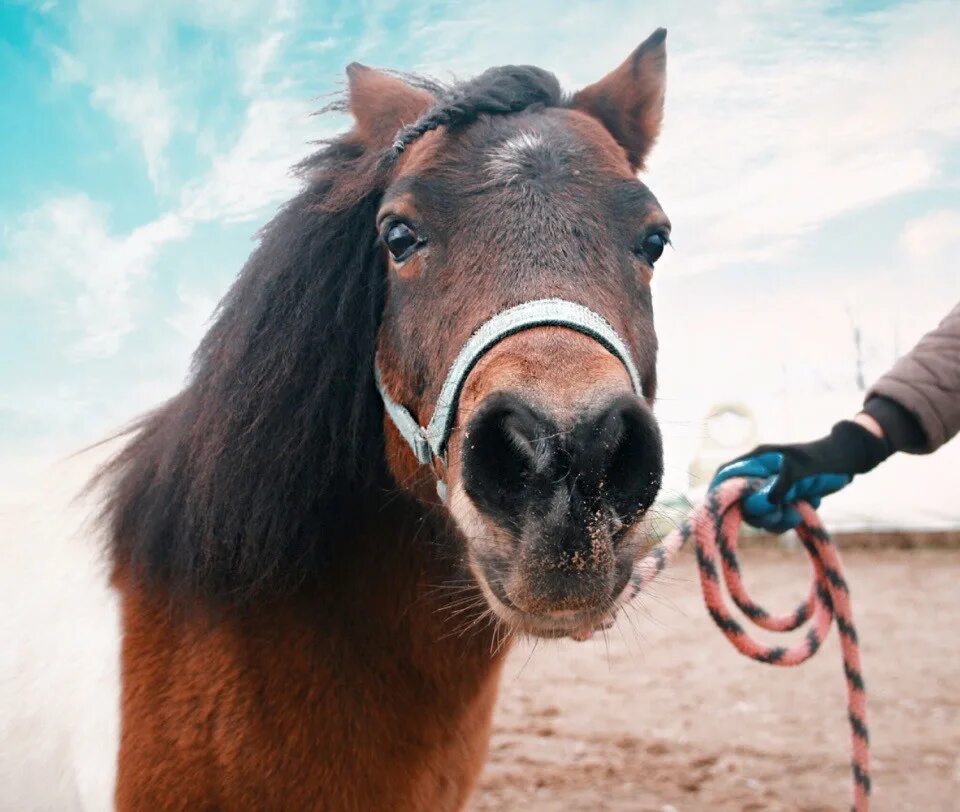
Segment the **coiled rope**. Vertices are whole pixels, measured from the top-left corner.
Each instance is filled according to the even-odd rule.
[[[858,639],[853,618],[850,596],[837,549],[811,506],[803,502],[796,505],[803,521],[796,530],[811,560],[813,575],[809,596],[791,614],[773,615],[753,601],[743,584],[737,550],[739,528],[742,520],[740,502],[764,484],[764,480],[739,478],[725,481],[707,493],[705,500],[685,521],[637,564],[621,603],[629,602],[663,571],[692,537],[694,542],[704,601],[712,619],[736,649],[749,658],[772,665],[793,666],[804,662],[818,652],[835,618],[839,634],[847,696],[848,717],[851,734],[851,767],[853,783],[853,809],[857,812],[868,812],[871,786],[865,688],[862,675]],[[752,638],[738,621],[732,617],[725,603],[720,574],[735,605],[757,626],[773,632],[791,632],[810,622],[801,641],[789,647],[767,645]]]

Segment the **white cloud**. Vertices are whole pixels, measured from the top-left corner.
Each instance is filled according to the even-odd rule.
[[[906,224],[900,237],[899,244],[912,270],[939,266],[939,261],[945,261],[955,267],[960,257],[960,210],[938,210],[914,219]]]
[[[101,25],[107,20],[111,27],[120,28],[127,24],[148,22],[152,25],[193,25],[213,30],[228,30],[266,19],[279,8],[285,14],[294,4],[286,1],[278,3],[274,0],[186,0],[166,0],[162,3],[157,3],[153,0],[79,0],[78,10],[83,19],[90,22],[100,21]]]
[[[308,150],[307,142],[319,135],[307,100],[285,94],[281,82],[266,81],[284,46],[286,28],[294,22],[298,3],[257,1],[212,3],[176,2],[165,4],[82,0],[71,23],[73,51],[53,45],[49,51],[54,81],[89,86],[91,104],[107,113],[135,138],[143,154],[149,178],[155,189],[168,185],[167,152],[176,133],[195,129],[194,120],[175,84],[177,80],[164,75],[163,66],[171,56],[165,34],[180,24],[235,31],[239,92],[247,97],[242,127],[227,148],[209,150],[210,167],[182,186],[171,210],[125,234],[110,229],[108,212],[84,194],[58,194],[2,228],[7,258],[2,267],[4,286],[47,302],[60,331],[71,339],[64,351],[76,359],[113,356],[135,324],[143,287],[163,246],[187,237],[196,223],[249,221],[263,216],[297,188],[288,168]],[[176,345],[185,354],[195,343],[218,295],[178,289],[180,310],[164,321],[179,338],[189,338],[191,347]],[[198,141],[215,142],[211,133],[197,132]]]
[[[671,62],[667,113],[663,137],[652,158],[651,186],[661,195],[678,226],[676,240],[686,248],[682,270],[703,271],[756,258],[771,260],[790,251],[798,237],[839,216],[936,183],[948,152],[960,139],[960,114],[952,100],[960,96],[960,73],[946,68],[955,53],[955,39],[960,20],[954,15],[953,37],[945,35],[944,22],[915,7],[908,7],[858,20],[856,27],[820,13],[804,15],[805,35],[784,47],[783,36],[762,20],[747,42],[729,39],[723,31]]]
[[[158,255],[166,244],[187,238],[196,223],[249,221],[262,217],[296,190],[297,182],[288,169],[304,153],[307,140],[318,135],[316,120],[310,118],[308,105],[302,101],[281,98],[252,100],[248,107],[245,122],[233,146],[215,158],[209,171],[184,189],[179,207],[125,234],[111,234],[106,211],[84,194],[58,195],[4,227],[4,240],[9,258],[0,265],[0,277],[6,287],[26,296],[48,300],[60,328],[74,339],[68,351],[75,358],[105,357],[116,354],[123,339],[135,327],[139,287],[152,272]],[[199,327],[210,314],[219,293],[179,290],[180,310],[166,322],[181,336],[190,336],[191,344],[180,348],[187,354],[203,332]]]
[[[155,77],[142,80],[133,80],[121,77],[95,86],[91,95],[91,101],[94,106],[103,109],[134,135],[140,145],[146,162],[148,177],[155,188],[161,185],[164,175],[165,163],[164,154],[177,125],[177,119],[182,116],[173,102],[169,89],[163,86]],[[182,119],[179,126],[183,127]]]
[[[307,142],[320,136],[316,119],[310,118],[310,106],[302,100],[286,98],[256,98],[249,104],[241,132],[231,148],[214,159],[210,171],[202,178],[186,185],[182,194],[181,210],[184,217],[193,221],[213,221],[230,222],[247,221],[263,215],[268,209],[290,196],[298,185],[290,173],[290,166],[306,152]]]
[[[316,40],[308,44],[308,50],[315,52],[322,52],[332,50],[337,44],[337,40],[334,38],[329,36],[318,40]]]
[[[0,277],[7,286],[31,295],[44,297],[50,303],[55,325],[75,338],[69,353],[77,358],[103,357],[115,354],[123,337],[133,329],[137,282],[148,274],[157,255],[165,244],[184,238],[189,232],[189,225],[175,214],[165,215],[122,236],[110,234],[104,211],[85,195],[74,194],[54,198],[22,216],[9,233],[7,251],[9,258],[0,265]]]
[[[77,57],[61,47],[53,45],[50,50],[53,61],[52,74],[54,79],[65,84],[71,84],[83,82],[86,77],[85,67]]]
[[[253,46],[241,50],[239,61],[242,73],[241,88],[244,95],[250,95],[262,89],[263,82],[265,75],[276,58],[284,39],[284,34],[280,31],[272,31]]]
[[[268,74],[277,61],[289,32],[295,20],[299,5],[297,0],[285,0],[276,4],[265,27],[265,31],[254,43],[240,46],[237,50],[241,90],[244,95],[262,94],[266,91],[270,95],[275,96],[278,88],[287,84],[283,76],[270,76],[270,88],[264,87]]]
[[[193,288],[180,284],[177,289],[177,296],[179,304],[179,310],[165,320],[180,340],[187,353],[191,352],[196,347],[209,325],[210,319],[217,303],[217,298],[208,291]]]
[[[231,52],[239,54],[240,90],[247,96],[263,90],[262,81],[284,38],[280,27],[292,24],[297,7],[297,0],[203,0],[175,0],[159,3],[148,0],[80,0],[62,19],[69,36],[69,47],[49,46],[53,79],[68,84],[88,85],[92,105],[110,116],[135,139],[144,156],[148,177],[156,190],[168,190],[167,152],[176,133],[195,134],[197,118],[202,114],[194,85],[182,79],[209,66],[217,35],[229,35]],[[185,26],[202,30],[207,41],[205,46],[179,47],[178,41]]]

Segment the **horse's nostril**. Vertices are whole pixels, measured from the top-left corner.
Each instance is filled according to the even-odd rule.
[[[650,412],[638,397],[623,395],[584,415],[571,430],[562,430],[516,395],[499,393],[489,398],[466,427],[462,460],[464,488],[471,499],[484,512],[511,530],[519,530],[528,507],[542,520],[549,514],[564,526],[580,527],[604,505],[612,509],[622,523],[632,522],[656,498],[662,475],[662,446],[659,432]],[[553,537],[565,536],[554,528]]]
[[[576,432],[580,448],[573,458],[573,466],[582,477],[584,486],[606,501],[611,501],[622,515],[629,515],[649,507],[658,492],[662,476],[662,443],[659,431],[650,413],[638,398],[633,396],[621,396],[583,421]]]
[[[469,423],[465,433],[463,457],[464,487],[469,496],[484,510],[508,521],[514,520],[528,496],[526,492],[537,477],[549,471],[554,456],[550,441],[557,433],[549,422],[516,396],[504,392],[491,397]]]

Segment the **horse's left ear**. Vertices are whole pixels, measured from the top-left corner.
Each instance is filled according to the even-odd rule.
[[[349,108],[356,121],[355,130],[366,145],[373,147],[385,147],[390,143],[399,129],[416,121],[436,100],[430,93],[410,85],[397,77],[357,63],[352,63],[347,67]]]
[[[663,113],[666,76],[666,29],[660,28],[650,36],[617,68],[602,79],[575,94],[572,106],[600,120],[626,151],[632,167],[637,170],[642,168],[645,157],[659,134]]]

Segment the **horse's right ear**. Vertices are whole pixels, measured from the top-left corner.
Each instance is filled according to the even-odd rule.
[[[395,76],[373,69],[358,63],[352,63],[347,67],[349,108],[356,121],[356,132],[368,147],[387,147],[400,128],[416,121],[436,100],[430,93],[410,85]]]
[[[624,148],[633,170],[642,169],[645,158],[659,133],[663,114],[666,66],[665,29],[660,28],[639,45],[621,65],[599,81],[579,91],[573,98],[572,106],[598,119]]]

